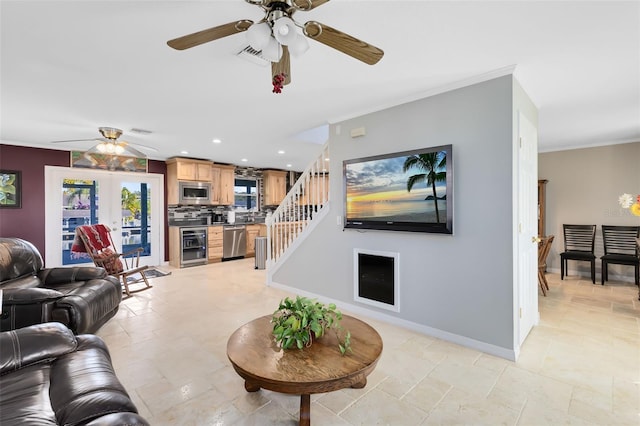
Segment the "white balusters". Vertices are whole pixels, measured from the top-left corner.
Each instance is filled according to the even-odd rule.
[[[273,214],[267,216],[266,222],[268,229],[267,233],[268,245],[267,260],[272,263],[278,260],[286,251],[289,246],[304,232],[316,215],[327,204],[329,191],[328,182],[327,160],[329,156],[328,144],[325,146],[321,154],[309,166],[302,174]]]

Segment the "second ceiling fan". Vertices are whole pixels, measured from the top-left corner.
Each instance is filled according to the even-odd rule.
[[[244,19],[232,22],[170,40],[166,43],[174,49],[183,50],[238,33],[246,31],[250,46],[261,53],[263,57],[271,62],[272,66],[273,93],[280,93],[283,86],[291,82],[290,61],[290,54],[300,55],[308,49],[307,37],[317,41],[370,65],[376,64],[384,55],[383,50],[317,21],[309,21],[302,25],[293,20],[294,13],[298,11],[309,11],[330,1],[328,0],[288,0],[284,1],[262,0],[244,0],[260,7],[266,12],[264,18],[258,22]],[[298,33],[297,28],[301,28],[304,35]]]

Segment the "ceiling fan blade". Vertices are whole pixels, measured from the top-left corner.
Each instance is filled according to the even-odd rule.
[[[129,145],[132,145],[142,149],[147,150],[153,152],[159,152],[159,150],[157,148],[149,146],[136,143],[133,143],[129,142]]]
[[[140,151],[134,148],[129,144],[125,143],[120,143],[123,148],[130,153],[134,155],[133,156],[141,158],[145,158],[148,156],[147,155]]]
[[[295,6],[298,10],[304,11],[308,11],[320,6],[330,1],[331,0],[293,0],[293,2]]]
[[[49,143],[63,143],[82,142],[86,142],[95,141],[98,139],[94,138],[90,138],[92,139],[86,139],[68,140],[64,140],[52,141]]]
[[[287,46],[282,46],[283,50],[281,58],[279,62],[271,62],[272,70],[272,78],[280,74],[284,73],[285,75],[284,85],[288,85],[291,81],[290,60],[290,54]]]
[[[177,50],[184,50],[193,47],[247,30],[254,22],[250,20],[241,20],[229,23],[180,37],[168,41],[167,44],[171,47]]]
[[[376,64],[383,56],[384,52],[380,49],[356,38],[333,28],[315,21],[310,21],[304,24],[304,32],[308,37],[344,53],[370,65]]]

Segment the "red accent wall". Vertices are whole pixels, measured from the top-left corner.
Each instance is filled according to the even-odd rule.
[[[45,258],[45,218],[44,169],[45,165],[54,166],[70,167],[70,152],[66,151],[8,145],[0,144],[0,170],[16,170],[21,172],[22,190],[21,208],[0,208],[0,237],[18,237],[32,242]],[[168,236],[168,224],[166,216],[166,165],[163,161],[149,160],[148,169],[149,173],[156,173],[165,175],[165,212],[164,216],[165,236]],[[168,259],[168,238],[165,237],[165,247],[164,260]]]

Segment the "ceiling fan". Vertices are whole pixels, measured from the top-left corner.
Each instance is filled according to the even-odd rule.
[[[73,142],[96,141],[98,143],[85,152],[90,153],[95,153],[118,156],[119,155],[129,155],[141,158],[147,158],[146,154],[131,146],[132,144],[151,151],[157,151],[157,149],[124,141],[119,141],[118,139],[122,134],[122,130],[111,127],[99,127],[98,130],[103,137],[99,138],[87,139],[52,141],[52,143],[64,143]]]
[[[272,82],[274,86],[273,93],[280,93],[282,86],[291,83],[290,54],[296,56],[305,52],[308,48],[307,37],[340,51],[369,65],[376,64],[384,55],[383,50],[317,21],[309,21],[302,25],[293,20],[294,13],[298,11],[310,11],[330,1],[329,0],[244,0],[249,3],[261,7],[266,14],[259,23],[244,19],[214,27],[170,40],[166,43],[171,47],[178,50],[183,50],[238,33],[246,31],[250,46],[272,63]],[[297,28],[301,28],[303,35],[298,32]]]

